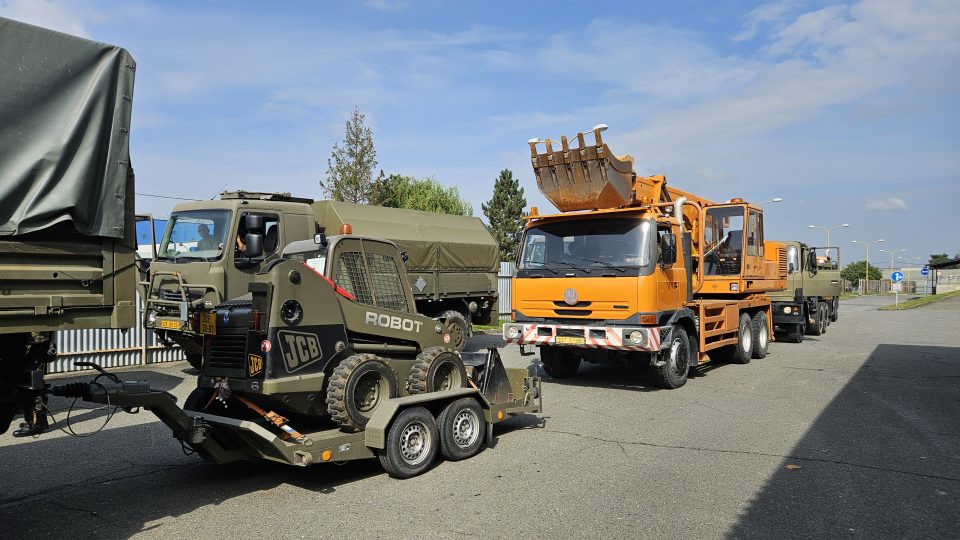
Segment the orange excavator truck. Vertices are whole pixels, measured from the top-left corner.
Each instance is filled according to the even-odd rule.
[[[737,198],[717,203],[667,185],[666,176],[637,176],[630,156],[614,156],[600,136],[607,126],[601,125],[577,136],[575,148],[563,137],[557,150],[556,141],[532,139],[529,144],[538,187],[561,213],[542,216],[532,207],[521,239],[511,296],[512,321],[502,326],[505,342],[538,347],[544,370],[554,378],[575,376],[581,363],[625,363],[651,367],[657,384],[665,389],[683,386],[691,369],[710,361],[741,363],[766,356],[772,333],[771,301],[765,293],[786,288],[787,265],[786,250],[782,244],[764,241],[762,208]],[[587,145],[583,136],[592,132],[595,144]]]

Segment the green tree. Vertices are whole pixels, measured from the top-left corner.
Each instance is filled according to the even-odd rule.
[[[859,279],[864,279],[866,265],[866,261],[862,260],[848,264],[841,272],[841,277],[846,280],[856,285]],[[869,280],[879,280],[883,278],[881,270],[871,264],[869,267]]]
[[[358,107],[354,107],[350,118],[345,124],[345,132],[342,144],[335,144],[328,162],[328,167],[325,180],[321,180],[320,184],[326,196],[334,200],[361,203],[367,202],[373,183],[373,173],[377,165],[376,153],[370,128],[365,125],[365,117]]]
[[[931,254],[929,260],[929,264],[945,261],[949,259],[948,253],[941,253],[939,254]]]
[[[499,244],[501,261],[509,261],[514,258],[518,240],[523,226],[522,216],[526,201],[523,188],[519,186],[519,182],[509,169],[503,169],[495,182],[493,196],[486,204],[482,204],[482,209],[490,224],[490,231]]]
[[[456,187],[445,187],[433,178],[418,179],[408,176],[393,174],[385,178],[382,175],[373,183],[369,199],[369,204],[457,215],[472,215],[473,207],[462,199]]]

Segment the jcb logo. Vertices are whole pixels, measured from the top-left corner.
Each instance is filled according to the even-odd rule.
[[[262,356],[252,354],[248,354],[248,376],[253,377],[261,373],[263,369],[263,360]]]
[[[318,338],[315,334],[311,333],[294,332],[284,330],[277,333],[279,340],[286,366],[288,372],[293,372],[321,358],[322,354]]]

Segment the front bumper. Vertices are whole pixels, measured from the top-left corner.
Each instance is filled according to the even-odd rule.
[[[507,323],[503,325],[502,335],[505,342],[523,345],[549,345],[629,351],[659,351],[668,345],[673,331],[673,326],[643,327],[589,326],[565,325],[542,323]],[[638,342],[630,336],[641,337]]]
[[[773,322],[774,325],[782,325],[799,324],[804,322],[803,315],[803,310],[801,305],[793,302],[774,302],[771,307]],[[789,310],[789,314],[785,312]]]

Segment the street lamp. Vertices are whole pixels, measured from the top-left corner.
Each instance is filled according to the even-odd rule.
[[[888,254],[890,258],[890,264],[889,269],[892,274],[892,267],[895,254],[896,253],[907,251],[906,249],[893,250],[889,250],[881,249],[878,251],[884,252]]]
[[[882,239],[875,240],[861,241],[853,240],[850,242],[855,243],[859,243],[865,245],[866,257],[865,275],[864,288],[862,294],[866,293],[869,280],[869,247],[871,243],[881,243],[885,241]]]
[[[783,201],[783,198],[779,197],[775,197],[775,198],[768,200],[762,201],[755,204],[760,205],[767,203],[778,203]]]
[[[830,230],[836,228],[845,228],[850,226],[847,223],[839,225],[832,226],[826,227],[828,226],[822,226],[808,225],[808,228],[816,228],[823,229],[826,233],[826,247],[831,247],[830,238]]]

